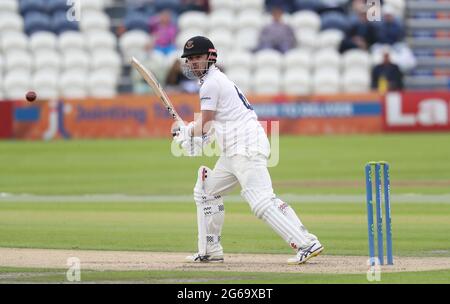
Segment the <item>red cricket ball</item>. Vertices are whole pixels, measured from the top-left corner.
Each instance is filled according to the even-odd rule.
[[[35,92],[33,91],[29,91],[26,95],[26,97],[27,101],[31,102],[35,101],[37,96]]]

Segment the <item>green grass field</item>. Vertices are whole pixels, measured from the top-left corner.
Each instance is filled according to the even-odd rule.
[[[196,248],[196,211],[194,201],[174,202],[146,202],[144,198],[153,195],[191,195],[198,167],[202,164],[213,167],[217,158],[176,158],[171,155],[168,139],[154,140],[121,140],[33,142],[0,141],[0,248],[40,248],[193,252]],[[444,199],[450,195],[450,134],[410,134],[405,135],[295,137],[282,137],[280,141],[280,160],[279,165],[270,169],[276,193],[282,197],[287,194],[346,197],[343,195],[362,196],[361,202],[333,202],[325,201],[303,202],[289,201],[311,232],[319,236],[326,249],[326,255],[367,255],[367,230],[364,179],[364,163],[370,160],[387,160],[391,165],[392,196],[422,195],[422,202],[392,201],[392,211],[395,255],[409,257],[450,257],[450,202]],[[204,283],[366,283],[366,274],[247,273],[187,271],[85,271],[82,282]],[[247,204],[241,201],[227,200],[222,243],[227,253],[273,253],[288,254],[292,252],[270,228],[252,214]],[[65,282],[65,271],[58,269],[0,267],[0,283],[17,282]],[[382,283],[449,283],[450,269],[438,271],[384,273]],[[112,202],[93,202],[82,198],[86,194],[122,194],[142,196],[142,201]],[[19,194],[36,195],[40,200],[16,200]],[[80,196],[79,200],[64,201],[65,196]],[[440,195],[445,198],[435,201],[435,197]],[[239,195],[238,188],[232,194]],[[61,200],[49,198],[59,196]]]

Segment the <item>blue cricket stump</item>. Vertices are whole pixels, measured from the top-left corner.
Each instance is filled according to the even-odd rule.
[[[376,218],[377,240],[378,261],[380,265],[384,264],[383,228],[382,189],[384,193],[386,230],[387,265],[393,265],[392,238],[391,216],[390,201],[390,188],[389,165],[386,161],[367,162],[365,167],[366,183],[367,217],[368,215],[368,230],[369,252],[370,260],[373,267],[375,259],[375,243],[374,239],[375,229],[373,219],[373,193],[372,166],[375,170],[375,196]],[[383,168],[383,179],[381,175],[381,168]],[[384,187],[382,187],[382,182],[384,183]]]
[[[386,235],[387,257],[387,262],[389,265],[393,265],[392,239],[391,213],[390,202],[390,183],[389,168],[389,164],[385,162],[384,167],[384,187],[385,207]]]
[[[374,234],[373,215],[373,211],[372,188],[372,172],[371,165],[367,164],[365,168],[366,176],[366,189],[367,207],[368,229],[369,252],[369,256],[371,259],[371,263],[375,262],[374,261],[375,254],[374,243]]]

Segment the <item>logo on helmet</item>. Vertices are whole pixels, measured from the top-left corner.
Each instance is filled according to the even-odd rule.
[[[190,49],[194,47],[194,44],[192,40],[191,40],[187,41],[187,42],[185,46],[186,49]]]

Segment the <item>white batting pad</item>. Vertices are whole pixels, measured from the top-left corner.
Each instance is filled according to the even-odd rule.
[[[302,222],[297,218],[297,220],[293,219],[290,220],[278,207],[277,203],[274,199],[273,195],[267,195],[260,191],[256,191],[252,189],[243,189],[241,194],[249,203],[253,211],[257,217],[262,219],[294,249],[304,248],[308,246],[312,243],[308,232],[303,231],[298,224]]]
[[[203,165],[198,172],[198,179],[194,189],[194,199],[196,203],[197,209],[198,237],[198,250],[200,255],[204,255],[224,251],[220,243],[221,239],[221,232],[224,221],[225,212],[224,209],[223,198],[218,195],[214,196],[208,195],[204,188],[204,182],[211,170]]]
[[[308,235],[308,238],[312,241],[316,241],[317,237],[314,235],[308,232],[308,231],[299,218],[291,206],[285,202],[275,197],[274,201],[277,207],[286,217],[289,221],[301,230],[302,230],[304,234]]]

